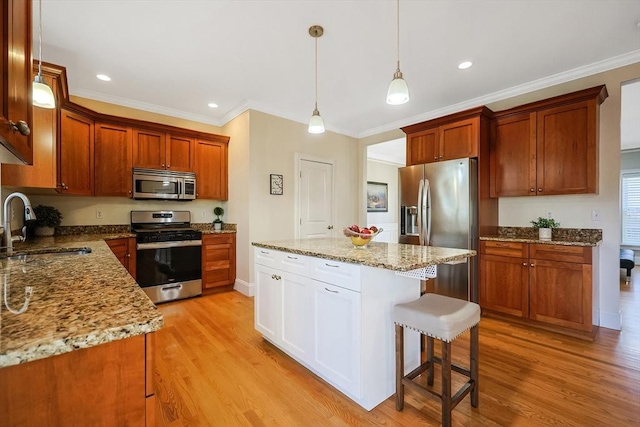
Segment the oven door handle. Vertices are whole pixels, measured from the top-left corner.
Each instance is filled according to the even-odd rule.
[[[190,240],[188,241],[177,241],[169,242],[147,243],[139,243],[135,246],[137,250],[158,249],[172,248],[177,247],[185,247],[202,246],[202,240]]]

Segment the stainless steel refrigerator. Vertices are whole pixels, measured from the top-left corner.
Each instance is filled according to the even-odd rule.
[[[477,250],[478,234],[478,180],[477,159],[458,159],[399,168],[400,228],[399,243]],[[471,257],[468,262],[450,265],[442,264],[437,266],[437,277],[423,284],[426,291],[477,302],[477,257]]]

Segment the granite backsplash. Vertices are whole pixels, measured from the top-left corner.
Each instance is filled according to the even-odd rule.
[[[597,243],[602,240],[602,230],[600,229],[563,228],[552,228],[552,240],[557,241],[576,241]],[[538,229],[530,227],[498,227],[498,237],[517,239],[527,239],[536,240],[539,238]]]

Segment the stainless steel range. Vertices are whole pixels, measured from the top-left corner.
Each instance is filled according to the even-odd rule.
[[[201,232],[190,227],[191,213],[187,211],[131,211],[131,230],[136,233],[137,244],[136,259],[136,279],[138,283],[154,303],[159,303],[196,296],[202,294],[202,275],[201,253],[202,247]]]

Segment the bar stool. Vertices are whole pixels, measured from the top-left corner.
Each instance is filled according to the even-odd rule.
[[[394,311],[396,358],[396,410],[401,411],[404,406],[404,386],[409,385],[427,392],[441,401],[442,409],[442,423],[444,427],[451,426],[451,411],[467,394],[471,393],[471,405],[478,408],[479,389],[478,382],[478,326],[480,319],[480,307],[475,303],[431,293],[427,293],[415,301],[394,305]],[[426,361],[405,376],[404,371],[404,327],[415,330],[427,337],[427,348]],[[470,339],[470,369],[451,363],[451,342],[471,328]],[[428,386],[434,385],[434,363],[440,364],[442,371],[442,390],[440,394],[414,381],[417,376],[426,371]],[[466,376],[470,379],[452,397],[451,392],[451,369]],[[434,357],[434,338],[442,341],[442,357]]]

